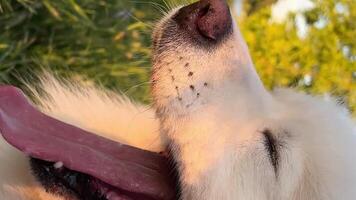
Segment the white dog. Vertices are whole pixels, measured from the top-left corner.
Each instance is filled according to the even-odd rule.
[[[174,10],[158,23],[153,34],[153,56],[152,92],[154,100],[154,109],[133,103],[118,95],[108,94],[102,90],[76,83],[69,87],[48,76],[42,80],[42,87],[48,94],[47,99],[37,94],[40,109],[49,115],[111,139],[156,152],[165,150],[166,146],[171,150],[179,172],[182,200],[238,200],[356,200],[356,137],[353,121],[345,109],[333,102],[283,89],[270,92],[264,88],[254,68],[245,43],[231,16],[224,0],[203,0],[194,4]],[[45,192],[42,186],[34,180],[26,156],[0,140],[0,199],[15,200],[61,200],[66,198]]]

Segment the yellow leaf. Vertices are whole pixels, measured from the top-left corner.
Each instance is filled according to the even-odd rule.
[[[114,37],[114,41],[118,41],[122,39],[125,35],[125,33],[123,32],[118,32]]]

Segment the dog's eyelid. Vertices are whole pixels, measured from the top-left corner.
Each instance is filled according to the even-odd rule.
[[[272,165],[274,169],[274,170],[276,174],[278,170],[279,160],[279,153],[278,142],[277,140],[270,129],[266,129],[262,131],[262,133],[264,136],[264,145],[266,150],[268,154]]]

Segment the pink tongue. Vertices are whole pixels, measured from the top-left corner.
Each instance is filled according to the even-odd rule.
[[[9,86],[0,86],[0,131],[4,138],[11,144],[28,155],[40,159],[53,162],[62,161],[67,168],[90,175],[103,181],[108,184],[126,191],[132,192],[145,195],[154,199],[174,199],[174,183],[170,177],[170,171],[166,159],[161,155],[114,142],[70,125],[64,123],[45,115],[34,108],[19,89]]]

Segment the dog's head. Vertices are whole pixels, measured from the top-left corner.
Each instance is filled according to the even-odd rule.
[[[215,96],[219,95],[223,88],[229,87],[233,85],[238,87],[243,90],[253,91],[257,91],[262,94],[264,89],[254,69],[247,47],[233,18],[226,2],[222,0],[203,0],[193,4],[173,10],[157,24],[153,34],[153,66],[154,64],[152,79],[154,101],[159,111],[163,112],[169,110],[173,113],[184,114],[205,103]]]
[[[202,0],[193,4],[173,10],[158,23],[153,34],[153,59],[152,90],[154,101],[158,115],[164,121],[171,121],[173,128],[177,128],[181,117],[187,116],[196,111],[203,116],[208,109],[199,109],[219,104],[220,108],[225,113],[229,113],[228,117],[214,114],[214,123],[220,123],[222,128],[226,126],[233,126],[232,134],[239,135],[247,135],[247,139],[243,141],[237,135],[235,143],[240,145],[231,159],[236,170],[231,176],[236,177],[236,181],[240,183],[233,188],[227,188],[226,191],[240,191],[239,198],[246,199],[299,199],[347,199],[354,194],[350,189],[350,185],[355,184],[355,174],[351,169],[355,166],[352,162],[356,155],[349,152],[355,142],[349,119],[343,115],[335,104],[323,102],[319,99],[288,91],[266,92],[255,70],[246,45],[225,1],[221,0]],[[203,129],[209,124],[202,121],[196,121],[199,126],[196,130],[210,132],[210,128]],[[217,130],[216,138],[227,137],[221,130]],[[349,177],[342,175],[340,171],[348,173]],[[226,155],[222,153],[215,157],[221,158]],[[351,184],[342,183],[343,179]],[[235,122],[226,125],[229,120]],[[246,154],[240,153],[246,149]],[[193,117],[185,121],[194,120]],[[224,122],[222,117],[228,118]],[[192,150],[186,154],[193,154]],[[174,120],[165,120],[170,117]],[[249,127],[244,130],[240,127]]]

